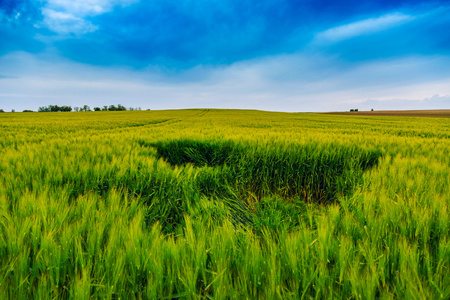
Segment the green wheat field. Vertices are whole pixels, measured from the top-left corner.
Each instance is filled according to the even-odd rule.
[[[0,299],[369,299],[450,299],[450,119],[402,117],[358,116],[230,110],[192,110],[155,111],[44,113],[5,113],[0,115]]]

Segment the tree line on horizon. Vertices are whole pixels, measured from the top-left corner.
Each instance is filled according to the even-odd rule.
[[[92,110],[89,105],[85,105],[82,107],[76,107],[72,108],[71,106],[62,105],[64,106],[53,105],[51,105],[40,107],[39,106],[38,112],[69,112],[74,111],[78,112],[85,111],[141,111],[141,107],[135,107],[137,108],[129,107],[128,109],[124,106],[120,104],[116,105],[118,106],[113,105],[109,105],[109,106],[106,105],[100,108],[101,107],[94,107]],[[23,110],[23,112],[33,112],[33,110]],[[0,109],[0,113],[5,112],[3,109]],[[14,108],[11,112],[15,112]]]
[[[136,108],[131,107],[127,109],[126,107],[120,104],[116,105],[118,106],[113,105],[109,105],[109,106],[106,105],[101,108],[99,107],[94,107],[93,110],[87,105],[82,106],[84,107],[74,107],[73,110],[77,112],[88,111],[125,111],[129,110],[132,111],[137,110],[141,110],[141,108],[140,107]],[[39,112],[63,112],[72,111],[72,107],[70,106],[63,106],[59,107],[58,105],[50,105],[46,107],[40,107],[38,111]]]

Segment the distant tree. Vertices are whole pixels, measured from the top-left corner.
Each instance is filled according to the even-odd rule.
[[[100,111],[102,110],[98,107],[94,107],[94,111]]]
[[[72,107],[70,106],[62,106],[54,105],[50,105],[46,107],[39,107],[38,112],[68,112],[72,111]]]
[[[354,112],[354,109],[350,109],[350,112]]]
[[[353,110],[356,112],[358,112],[358,109]]]
[[[83,107],[83,111],[91,111],[90,107],[88,105],[84,105]]]
[[[70,106],[62,106],[61,108],[60,106],[60,111],[65,112],[70,112],[72,111],[72,107]]]
[[[108,111],[117,111],[117,107],[115,105],[111,105],[108,107]]]
[[[126,111],[127,109],[123,106],[120,104],[118,104],[117,109],[117,111]]]
[[[74,109],[76,112],[80,111],[80,108],[78,107],[74,107]]]
[[[4,110],[2,109],[0,109],[0,113],[4,113]]]
[[[13,109],[10,111],[13,113],[15,113],[15,110]]]
[[[23,112],[33,112],[33,110],[23,110]]]
[[[106,106],[103,106],[102,111],[108,111],[108,106],[104,105]]]
[[[372,111],[374,111],[373,107],[371,110]]]

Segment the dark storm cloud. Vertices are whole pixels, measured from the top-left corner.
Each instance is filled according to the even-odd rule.
[[[43,50],[45,41],[60,51],[62,55],[76,61],[97,65],[127,65],[140,68],[150,65],[157,65],[166,68],[183,69],[198,65],[221,65],[258,57],[302,51],[314,37],[316,33],[327,29],[397,11],[406,14],[420,14],[422,10],[442,7],[441,3],[426,1],[362,1],[348,0],[344,1],[316,0],[299,1],[285,0],[246,1],[234,0],[212,1],[201,0],[195,1],[186,0],[174,1],[161,0],[129,2],[125,5],[119,5],[120,1],[95,0],[90,2],[53,1],[1,0],[0,5],[1,26],[0,33],[3,43],[0,48],[0,55],[17,50],[32,52]],[[438,17],[385,32],[348,40],[316,50],[340,55],[344,58],[363,60],[395,55],[449,50],[449,33],[438,30],[450,26],[449,18],[443,13]]]
[[[35,35],[38,31],[34,25],[41,19],[40,8],[35,1],[23,0],[1,0],[0,3],[0,56],[9,52],[16,51],[38,52],[44,49],[44,44],[35,39]]]
[[[321,1],[240,1],[236,0],[218,1],[157,1],[143,1],[127,7],[119,7],[108,13],[89,18],[90,22],[99,28],[80,39],[66,39],[56,43],[63,53],[72,59],[92,64],[119,64],[132,65],[136,67],[154,64],[177,68],[189,67],[200,64],[228,64],[238,61],[257,57],[282,53],[290,53],[302,50],[317,32],[349,21],[368,17],[397,8],[403,8],[417,13],[417,6],[411,6],[421,1]],[[397,30],[387,37],[373,36],[374,41],[354,40],[343,46],[343,56],[355,55],[354,51],[348,50],[361,48],[359,53],[364,53],[361,58],[378,56],[381,51],[385,54],[394,49],[398,52],[411,51],[411,35]],[[443,24],[432,24],[426,27],[430,31]],[[340,53],[338,48],[329,47],[328,51]],[[393,46],[383,45],[380,41],[384,43],[395,42]],[[432,39],[433,35],[426,37]],[[443,23],[448,24],[448,20]]]

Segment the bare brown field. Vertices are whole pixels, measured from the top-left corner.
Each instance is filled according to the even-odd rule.
[[[445,118],[450,118],[450,109],[444,109],[440,110],[395,110],[373,111],[369,111],[347,112],[328,112],[325,114],[346,115],[350,115],[371,116],[391,116],[402,117],[400,116],[409,117],[422,117]]]

